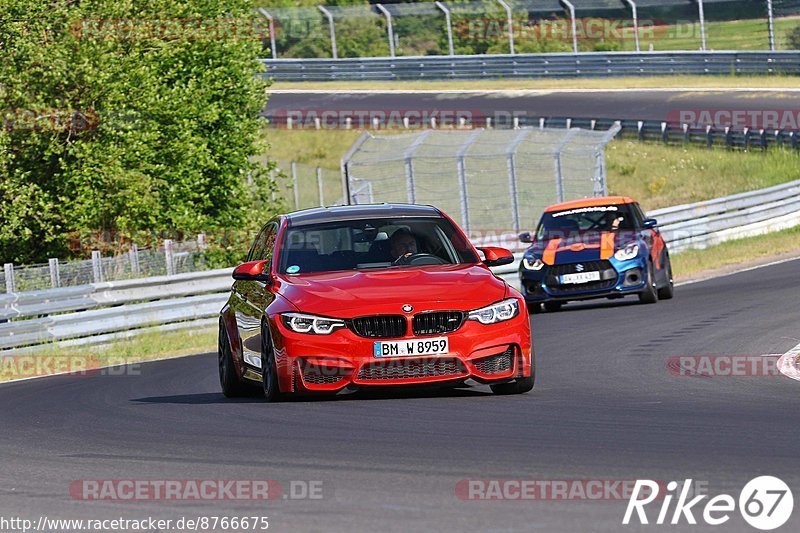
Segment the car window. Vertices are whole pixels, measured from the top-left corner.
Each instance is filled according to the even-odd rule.
[[[629,205],[612,205],[584,207],[552,212],[543,213],[537,232],[537,239],[567,238],[574,234],[579,234],[589,232],[602,232],[624,230],[631,230],[635,228],[635,217]]]
[[[277,227],[276,223],[268,223],[262,230],[257,237],[251,249],[247,259],[249,261],[266,260],[271,259],[274,251],[274,247]]]
[[[318,224],[311,224],[290,228],[286,233],[281,249],[279,272],[291,274],[377,268],[399,268],[404,265],[395,264],[401,256],[412,257],[425,255],[427,264],[457,264],[478,262],[478,258],[466,238],[449,220],[439,217],[425,218],[375,219]]]

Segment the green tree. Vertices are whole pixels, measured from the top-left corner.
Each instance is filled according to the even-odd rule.
[[[263,190],[275,189],[269,177],[270,165],[257,165],[253,158],[265,150],[259,142],[266,84],[259,75],[256,58],[266,53],[258,27],[241,22],[247,18],[257,25],[250,0],[51,0],[0,0],[0,107],[4,114],[4,127],[0,133],[0,260],[19,262],[40,261],[67,253],[70,233],[92,231],[182,230],[187,232],[259,225],[275,208],[275,202],[264,200]],[[170,19],[172,27],[160,24]]]

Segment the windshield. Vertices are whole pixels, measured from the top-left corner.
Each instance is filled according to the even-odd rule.
[[[464,235],[446,218],[423,218],[380,219],[358,220],[306,225],[290,228],[285,234],[280,251],[279,272],[283,274],[297,274],[346,270],[433,265],[476,263],[478,259]]]
[[[635,229],[633,214],[628,204],[616,205],[585,207],[553,212],[547,212],[543,214],[537,231],[537,240],[547,240],[557,238],[568,238],[586,233],[601,232],[606,232]]]

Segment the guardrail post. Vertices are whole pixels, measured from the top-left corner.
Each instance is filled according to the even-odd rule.
[[[385,18],[387,23],[388,40],[389,44],[390,57],[395,57],[395,50],[393,28],[392,14],[381,4],[379,3],[375,6],[381,11]]]
[[[662,141],[665,145],[669,143],[669,136],[668,127],[669,127],[667,122],[662,122],[661,125],[661,133]]]
[[[797,149],[798,147],[798,139],[797,132],[793,131],[790,134],[790,145],[792,149]]]
[[[100,251],[94,250],[91,255],[91,259],[93,272],[93,279],[94,283],[99,283],[103,282],[102,259]]]
[[[164,239],[164,248],[166,267],[166,271],[167,275],[175,275],[174,255],[173,241],[170,239]]]
[[[683,133],[683,142],[688,144],[690,140],[689,125],[685,123],[682,125]]]
[[[441,1],[436,1],[435,5],[444,13],[446,21],[446,28],[448,41],[449,55],[452,56],[454,55],[454,48],[452,30],[451,19],[451,15],[449,10]]]
[[[644,121],[638,121],[637,124],[638,138],[639,142],[644,140],[644,132],[643,127],[644,125]]]
[[[767,133],[765,129],[761,129],[759,132],[759,138],[762,150],[766,150],[768,146]]]
[[[776,50],[775,38],[774,25],[774,19],[773,0],[767,0],[768,22],[768,26],[769,44],[771,52]]]
[[[726,148],[732,148],[733,142],[732,135],[732,131],[730,127],[726,125],[725,130],[725,144]]]
[[[696,0],[698,7],[698,12],[700,25],[701,35],[701,50],[705,52],[707,48],[706,35],[705,21],[704,8],[704,0]]]
[[[297,175],[296,161],[292,160],[291,163],[291,171],[292,179],[295,210],[299,210],[300,208],[298,180]]]
[[[638,19],[638,12],[636,4],[633,0],[625,0],[627,4],[631,7],[634,28],[634,32],[635,48],[636,52],[640,52],[640,41]]]
[[[713,129],[711,125],[707,125],[706,130],[706,143],[709,148],[713,146]]]
[[[276,49],[276,44],[274,24],[274,20],[272,15],[263,8],[259,8],[258,11],[267,19],[269,24],[270,44],[272,58],[275,59],[277,58]]]
[[[13,263],[4,263],[4,271],[6,290],[7,293],[12,293],[16,292],[15,279],[14,267]]]
[[[327,17],[329,24],[331,45],[332,47],[332,56],[335,60],[338,57],[336,41],[335,28],[334,18],[331,12],[323,6],[317,6],[320,11]]]
[[[137,276],[140,274],[138,254],[138,247],[134,242],[130,248],[128,253],[130,262],[131,270],[132,275]]]
[[[51,284],[51,288],[59,288],[61,285],[59,264],[58,259],[54,258],[49,258],[49,265]]]
[[[750,145],[750,129],[746,127],[743,129],[744,141],[744,147],[746,150],[749,149]]]
[[[325,203],[324,200],[323,181],[322,174],[322,170],[320,167],[316,167],[316,175],[318,188],[319,204],[320,207],[324,207]]]
[[[514,37],[513,32],[513,15],[511,7],[503,0],[497,0],[500,4],[505,10],[507,15],[509,46],[510,54],[514,55],[515,53]]]
[[[573,4],[567,0],[561,0],[561,2],[568,10],[570,14],[571,23],[571,27],[573,46],[573,51],[576,55],[578,52],[578,41],[577,34],[576,13],[575,8]]]

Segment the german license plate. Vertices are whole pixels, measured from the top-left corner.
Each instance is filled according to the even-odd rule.
[[[580,273],[568,274],[560,276],[560,280],[561,284],[578,284],[585,283],[593,281],[600,281],[600,271],[589,271]]]
[[[449,350],[448,337],[439,337],[437,338],[419,339],[399,341],[388,341],[374,342],[373,356],[377,358],[403,356],[414,356],[437,355],[447,354]]]

